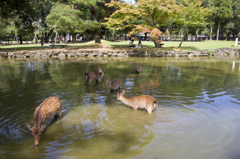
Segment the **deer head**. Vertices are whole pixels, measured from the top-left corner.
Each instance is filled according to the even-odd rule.
[[[111,83],[111,79],[109,79],[105,78],[105,84],[108,85]]]
[[[104,72],[100,69],[102,68],[99,66],[98,71],[99,74],[102,74]]]
[[[125,90],[123,90],[122,93],[119,93],[118,91],[117,96],[117,100],[121,100],[122,96],[125,94]]]
[[[47,126],[36,127],[30,126],[32,125],[27,124],[28,129],[31,131],[32,131],[32,135],[34,142],[35,147],[37,148],[38,147],[41,134],[41,130],[42,132],[46,127]]]

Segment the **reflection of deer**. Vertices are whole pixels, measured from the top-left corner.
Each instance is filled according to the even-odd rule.
[[[54,97],[50,97],[43,101],[36,109],[34,113],[34,126],[27,124],[28,128],[28,129],[32,131],[32,135],[34,142],[34,144],[36,148],[38,147],[41,134],[41,130],[42,132],[46,127],[48,119],[55,115],[60,116],[58,117],[62,118],[61,107],[62,100],[57,97],[53,96]],[[43,125],[40,124],[43,123]]]
[[[99,65],[98,71],[90,71],[85,74],[85,76],[86,82],[83,84],[88,85],[94,80],[97,82],[95,83],[100,82],[104,75],[103,71],[102,71],[100,66]]]
[[[100,84],[94,85],[86,85],[85,89],[85,93],[95,93],[99,91],[100,93],[103,89],[104,91],[104,84],[103,86],[100,82]]]
[[[111,83],[111,79],[106,79],[105,77],[106,82],[104,83],[107,84],[109,88],[111,91],[115,91],[116,89],[120,88],[121,80],[119,78],[115,78]]]
[[[131,107],[135,110],[140,109],[146,109],[148,113],[152,113],[153,110],[157,107],[158,103],[156,99],[148,95],[142,95],[134,97],[128,98],[124,97],[125,91],[124,89],[122,93],[118,93],[117,96],[117,100],[120,100],[125,104]]]
[[[136,73],[140,73],[141,71],[141,67],[139,62],[138,64],[134,62],[134,66]]]

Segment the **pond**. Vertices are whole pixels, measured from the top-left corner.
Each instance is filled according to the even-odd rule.
[[[141,57],[109,58],[92,58],[42,59],[0,59],[0,158],[92,158],[117,159],[128,158],[132,159],[145,158],[184,159],[189,158],[200,159],[204,158],[233,159],[240,158],[240,86],[240,58],[233,56],[210,58],[147,58]],[[58,96],[62,101],[62,119],[51,118],[48,122],[48,127],[42,132],[39,147],[35,149],[31,133],[27,128],[26,123],[33,124],[33,114],[37,106],[50,96]],[[150,115],[144,110],[134,110],[117,100],[117,92],[121,92],[126,90],[125,97],[131,97],[144,94],[153,96],[158,102],[158,108]],[[121,82],[121,89],[111,93],[103,81],[98,84],[92,82],[90,86],[85,86],[84,74],[91,70],[97,70],[100,65],[104,73],[104,78],[119,78]],[[142,70],[140,74],[135,74],[133,66],[134,62],[141,63]]]

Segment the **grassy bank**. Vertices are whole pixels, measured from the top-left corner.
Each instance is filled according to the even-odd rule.
[[[235,43],[234,41],[189,41],[187,42],[183,42],[182,45],[181,50],[200,50],[209,49],[211,50],[224,47],[233,47]],[[12,45],[0,46],[0,51],[5,51],[10,52],[27,50],[28,51],[41,50],[45,50],[54,49],[56,48],[51,48],[50,49],[49,44],[44,44],[44,48],[43,46],[42,48],[40,44],[24,44],[20,45]],[[161,49],[166,50],[179,50],[178,45],[181,43],[178,41],[163,41],[162,43],[164,44],[162,48],[154,48],[154,43],[149,41],[142,41],[142,45],[148,48]],[[129,49],[128,45],[130,41],[108,41],[102,40],[102,43],[105,44],[110,45],[112,49]],[[81,43],[69,43],[66,49],[70,49],[69,50],[73,49],[90,48],[88,49],[94,48],[98,48],[98,44],[94,47],[94,43],[92,40],[91,42]],[[137,45],[138,41],[133,42]],[[58,48],[56,49],[62,49],[60,48],[56,47]]]

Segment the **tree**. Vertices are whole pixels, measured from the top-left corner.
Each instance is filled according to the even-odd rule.
[[[162,32],[157,28],[161,25],[167,25],[169,20],[170,19],[179,13],[180,9],[179,5],[176,4],[174,0],[139,0],[134,4],[130,4],[111,1],[111,3],[107,6],[112,6],[116,8],[117,10],[109,17],[111,18],[107,18],[108,21],[106,25],[108,25],[111,27],[115,27],[119,30],[122,30],[127,28],[131,28],[131,32],[128,33],[133,35],[139,32],[145,33],[149,32],[151,36],[154,40],[155,46],[160,42],[159,38],[162,36]],[[138,20],[136,21],[141,23],[131,23],[134,19]]]
[[[81,33],[85,30],[81,28],[83,22],[81,18],[80,19],[81,12],[78,10],[71,9],[69,5],[59,4],[57,4],[52,7],[52,8],[49,15],[46,18],[46,22],[50,30],[54,30],[56,33],[56,40],[58,32],[67,32],[73,35],[73,39],[72,37],[73,42],[75,42],[77,33]]]
[[[213,0],[215,7],[213,18],[214,16],[214,18],[217,23],[217,40],[219,40],[219,32],[221,23],[223,23],[230,19],[232,17],[232,13],[231,2],[230,0]]]
[[[232,7],[233,15],[231,21],[232,24],[233,22],[233,28],[231,29],[233,33],[233,37],[236,37],[237,35],[240,31],[240,15],[239,17],[240,13],[240,0],[236,0],[232,1]]]
[[[179,47],[181,47],[183,40],[186,41],[188,40],[188,28],[191,27],[198,27],[204,25],[205,25],[206,19],[206,17],[212,12],[209,9],[202,7],[202,2],[199,0],[195,0],[191,1],[187,0],[182,0],[180,5],[182,6],[182,14],[179,15],[179,18],[176,18],[176,23],[178,23],[182,25],[184,30],[184,35],[180,44],[179,43]]]
[[[81,18],[82,22],[81,28],[85,30],[87,33],[95,35],[95,43],[100,43],[100,32],[102,25],[103,21],[104,23],[104,18],[107,17],[113,12],[114,8],[112,7],[105,6],[105,3],[109,3],[111,1],[109,0],[87,0],[89,1],[81,0],[71,0],[67,1],[67,2],[69,6],[70,6],[72,10],[77,10],[81,12],[81,13],[79,17]]]

